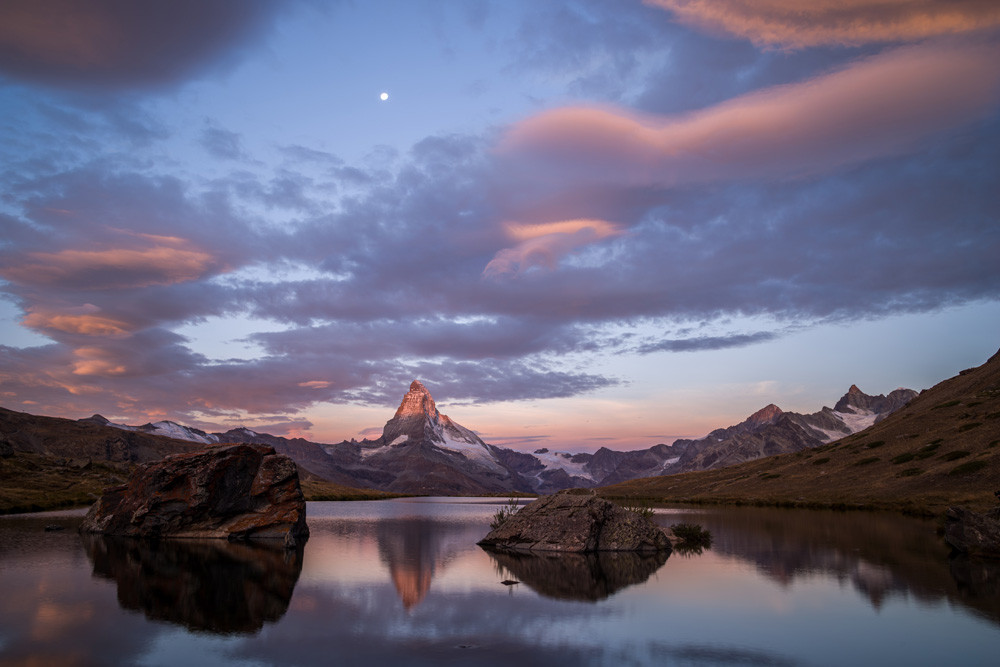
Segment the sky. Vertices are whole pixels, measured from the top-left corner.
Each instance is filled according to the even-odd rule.
[[[130,425],[166,419],[216,432],[240,426],[323,442],[378,436],[413,379],[424,382],[442,411],[494,444],[521,449],[635,449],[732,425],[769,403],[803,413],[833,405],[852,383],[871,395],[906,387],[920,390],[987,360],[1000,346],[1000,6],[994,0],[820,0],[334,1],[196,0],[0,0],[0,406],[70,419],[97,414]]]

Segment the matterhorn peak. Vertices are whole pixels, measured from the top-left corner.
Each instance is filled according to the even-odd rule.
[[[432,421],[436,421],[439,416],[434,400],[428,391],[420,381],[414,380],[411,384],[409,390],[404,396],[401,403],[393,418],[401,418],[417,416],[425,416]]]

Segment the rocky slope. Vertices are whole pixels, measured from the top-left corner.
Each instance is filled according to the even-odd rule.
[[[814,506],[883,508],[923,513],[938,513],[950,505],[961,504],[977,509],[989,509],[995,502],[994,491],[1000,488],[1000,351],[980,367],[967,370],[920,393],[915,399],[861,432],[812,449],[760,459],[720,469],[628,481],[601,490],[608,495],[653,498],[666,501],[725,502]],[[851,403],[851,409],[871,409]]]
[[[679,460],[665,470],[663,474],[671,474],[720,468],[778,454],[795,452],[825,444],[868,428],[905,405],[918,394],[910,389],[896,389],[888,395],[870,396],[861,391],[855,384],[832,408],[824,407],[818,412],[806,415],[782,411],[778,406],[771,404],[755,413],[740,424],[711,432],[708,436],[697,440],[678,440],[673,444],[685,449]]]

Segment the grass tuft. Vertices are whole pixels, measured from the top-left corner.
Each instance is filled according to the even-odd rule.
[[[678,551],[683,554],[690,554],[688,553],[700,554],[703,549],[711,549],[713,539],[711,533],[698,524],[686,523],[671,524],[670,530],[681,541],[675,545]]]
[[[505,523],[511,517],[520,510],[517,497],[511,496],[508,500],[506,504],[502,506],[495,512],[490,524],[491,530],[495,530]]]

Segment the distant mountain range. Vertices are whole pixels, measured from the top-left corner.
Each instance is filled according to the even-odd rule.
[[[673,444],[684,449],[682,456],[663,473],[670,474],[720,468],[772,455],[795,452],[825,444],[868,428],[905,405],[918,394],[912,389],[896,389],[888,395],[868,396],[855,385],[832,408],[824,407],[818,412],[806,415],[783,411],[774,404],[770,404],[752,415],[740,424],[711,432],[708,436],[697,440],[678,440]]]
[[[821,445],[865,429],[901,407],[918,394],[910,389],[898,389],[885,396],[869,396],[853,386],[834,406],[809,415],[785,412],[772,403],[739,424],[715,430],[705,437],[625,452],[602,448],[593,453],[558,452],[543,448],[528,453],[487,444],[474,432],[439,412],[427,388],[414,380],[379,439],[325,444],[281,437],[242,428],[214,434],[168,421],[132,426],[112,423],[98,414],[79,421],[145,435],[162,436],[193,443],[246,442],[267,444],[292,457],[307,475],[343,485],[401,493],[440,495],[463,495],[510,492],[551,493],[565,488],[602,486],[645,477],[717,468],[776,454],[794,452]]]
[[[603,488],[600,492],[609,496],[649,498],[665,501],[756,504],[789,506],[888,509],[920,514],[936,514],[955,504],[981,511],[994,508],[1000,483],[1000,351],[981,366],[966,370],[923,391],[898,410],[892,393],[884,402],[852,390],[831,412],[844,414],[847,426],[864,426],[875,413],[877,422],[857,433],[808,449],[687,474],[637,479]]]

